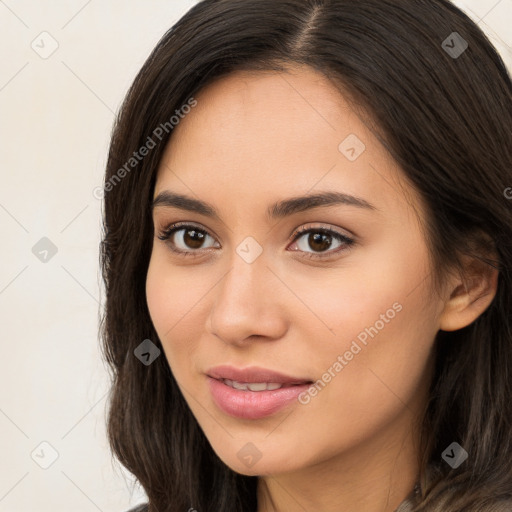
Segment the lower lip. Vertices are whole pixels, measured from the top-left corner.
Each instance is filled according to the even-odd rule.
[[[238,418],[247,419],[259,419],[273,414],[282,409],[292,402],[297,399],[299,395],[310,387],[310,384],[289,386],[275,390],[259,391],[258,392],[237,390],[225,384],[221,381],[208,376],[208,383],[214,400],[216,404],[221,410],[230,415]]]

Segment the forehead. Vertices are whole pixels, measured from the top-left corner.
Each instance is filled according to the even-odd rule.
[[[304,147],[316,144],[319,150],[337,154],[339,139],[343,132],[351,129],[361,132],[361,123],[337,88],[323,75],[306,66],[290,68],[288,72],[259,71],[239,71],[220,79],[201,90],[196,96],[198,104],[194,109],[174,130],[169,146],[175,152],[180,153],[179,142],[185,140],[188,145],[195,145],[198,151],[215,149],[215,155],[219,157],[232,158],[239,149],[243,148],[243,159],[258,157],[262,162],[270,157],[274,159],[285,156],[288,162],[294,156],[299,160]],[[188,152],[187,157],[193,157]]]
[[[322,74],[308,67],[295,67],[286,72],[256,72],[240,71],[220,79],[201,90],[195,97],[197,105],[174,129],[159,168],[155,194],[167,189],[203,197],[217,196],[219,204],[233,204],[237,198],[259,198],[262,207],[285,196],[297,196],[313,189],[334,190],[366,198],[380,209],[394,209],[403,202],[407,186],[398,186],[403,177],[392,157],[378,140],[342,90]]]

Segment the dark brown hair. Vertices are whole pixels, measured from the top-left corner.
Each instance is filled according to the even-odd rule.
[[[404,502],[399,510],[456,512],[512,510],[512,489],[512,204],[506,191],[512,184],[512,83],[504,63],[478,26],[447,0],[205,0],[197,4],[164,35],[139,72],[124,101],[113,131],[105,178],[104,219],[101,262],[107,302],[101,325],[102,347],[113,378],[108,415],[108,436],[114,454],[142,485],[149,497],[149,512],[183,512],[192,507],[199,512],[256,512],[257,477],[235,473],[217,457],[181,394],[164,356],[145,366],[133,353],[145,338],[161,347],[147,309],[145,283],[154,235],[150,208],[158,166],[173,129],[168,121],[206,85],[236,70],[284,70],[291,64],[305,64],[337,81],[369,113],[378,135],[426,204],[426,234],[437,284],[441,283],[448,268],[461,268],[462,255],[470,255],[499,269],[497,294],[489,307],[468,327],[452,332],[439,332],[435,342],[436,364],[422,430],[420,493]],[[469,453],[467,461],[454,470],[441,457],[442,452],[455,440]],[[154,144],[143,158],[129,159],[152,139]]]

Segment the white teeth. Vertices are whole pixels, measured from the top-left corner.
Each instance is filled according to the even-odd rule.
[[[246,386],[248,386],[249,390],[254,391],[262,391],[267,390],[267,383],[250,383]]]
[[[284,386],[278,383],[242,383],[235,381],[227,379],[223,379],[223,382],[227,385],[235,389],[245,391],[249,390],[255,392],[269,390],[275,390]]]

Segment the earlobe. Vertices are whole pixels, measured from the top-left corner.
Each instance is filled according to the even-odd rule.
[[[473,273],[465,279],[460,278],[452,289],[449,297],[441,314],[439,322],[439,329],[445,331],[453,331],[464,328],[469,325],[479,317],[491,304],[496,294],[498,282],[499,270],[491,265],[479,261],[472,266]]]

